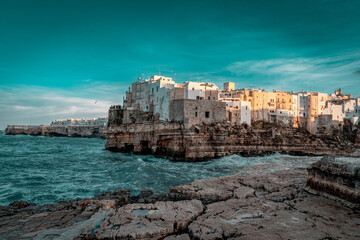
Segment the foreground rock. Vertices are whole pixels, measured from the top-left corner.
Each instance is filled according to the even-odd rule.
[[[6,207],[0,207],[0,239],[155,239],[178,240],[201,239],[351,239],[360,239],[360,214],[357,208],[347,204],[343,204],[346,199],[339,201],[332,198],[328,198],[321,194],[317,195],[308,192],[306,186],[308,178],[306,168],[289,167],[289,169],[274,172],[267,170],[254,170],[253,175],[236,175],[217,178],[199,180],[189,184],[171,187],[169,195],[156,195],[144,190],[138,197],[131,197],[129,191],[123,190],[112,193],[108,192],[97,196],[93,199],[80,199],[42,206],[32,205],[25,202],[16,202]],[[332,169],[328,171],[342,175],[353,174],[350,168],[339,172]],[[325,161],[314,165],[325,171]]]
[[[314,193],[321,194],[341,200],[355,208],[360,209],[360,158],[343,158],[325,157],[313,164],[308,170],[308,181],[307,179],[308,190]]]
[[[33,125],[8,125],[5,131],[6,135],[21,135],[44,136],[51,136],[74,137],[92,137],[105,138],[105,133],[106,127],[100,126],[53,126],[39,125],[41,126]]]
[[[188,129],[182,123],[160,122],[150,122],[127,124],[110,123],[106,135],[106,149],[113,151],[126,152],[133,152],[137,154],[153,154],[160,157],[164,157],[176,161],[201,161],[235,154],[247,156],[254,155],[262,155],[272,153],[284,153],[294,155],[351,155],[355,150],[354,143],[347,138],[337,132],[333,133],[326,132],[313,135],[303,130],[266,123],[255,125],[251,127],[245,126],[231,126],[227,124],[207,125],[195,125]]]
[[[166,202],[158,202],[154,204],[133,204],[127,205],[119,209],[114,213],[107,217],[99,227],[94,226],[90,226],[80,238],[91,238],[94,236],[100,239],[160,239],[172,234],[186,230],[189,223],[192,221],[203,212],[204,207],[200,200],[192,200],[190,201]]]

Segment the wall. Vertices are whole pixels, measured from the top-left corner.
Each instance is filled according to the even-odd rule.
[[[182,100],[173,100],[171,104],[171,110],[170,116],[171,120],[184,123],[189,127],[194,124],[199,124],[204,123],[209,124],[221,122],[226,122],[226,104],[222,102],[214,101],[202,100],[198,100],[184,99]],[[205,115],[208,111],[208,117]]]
[[[154,102],[154,115],[160,114],[159,115],[159,119],[162,120],[170,120],[170,115],[169,117],[170,108],[171,90],[166,88],[160,88],[156,95],[156,99]]]

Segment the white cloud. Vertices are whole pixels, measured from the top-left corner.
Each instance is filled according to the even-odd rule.
[[[273,59],[253,61],[244,61],[234,62],[225,69],[238,77],[247,79],[248,82],[252,82],[255,78],[261,84],[262,80],[269,80],[271,86],[266,86],[273,88],[287,90],[305,89],[310,90],[315,88],[325,90],[335,89],[337,87],[347,87],[352,90],[359,91],[359,86],[351,86],[348,84],[353,84],[355,77],[353,73],[360,67],[360,53],[352,53],[343,55],[321,58],[292,58],[288,59],[284,58],[280,59]]]
[[[20,86],[11,88],[0,86],[0,129],[4,129],[9,124],[48,124],[53,120],[57,119],[76,118],[85,118],[102,117],[106,116],[110,105],[115,104],[120,104],[121,102],[116,99],[121,99],[122,93],[115,94],[109,90],[109,95],[113,95],[117,98],[113,101],[103,99],[103,95],[95,95],[98,97],[78,97],[73,95],[85,95],[86,92],[73,93],[73,92],[56,89],[33,86]]]

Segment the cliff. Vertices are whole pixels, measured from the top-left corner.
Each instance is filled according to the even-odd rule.
[[[260,123],[251,127],[245,126],[231,126],[227,124],[207,125],[195,125],[190,128],[186,128],[182,123],[162,122],[149,122],[128,124],[110,125],[107,130],[106,139],[106,149],[113,151],[126,152],[133,152],[136,154],[152,154],[156,156],[163,157],[176,161],[200,161],[235,154],[247,156],[274,153],[282,153],[296,155],[349,155],[355,151],[354,144],[344,137],[340,135],[322,134],[313,135],[303,130],[289,127],[281,127],[267,123]]]
[[[189,184],[171,187],[169,195],[158,195],[144,189],[139,196],[131,196],[130,191],[124,190],[118,190],[112,193],[108,192],[98,195],[91,199],[77,199],[41,206],[24,202],[15,202],[6,207],[0,206],[0,239],[156,239],[173,240],[226,239],[359,239],[360,214],[354,209],[321,195],[315,195],[308,193],[305,189],[307,176],[305,168],[290,167],[290,169],[274,172],[261,168],[248,175],[235,175],[218,178],[202,179]]]
[[[94,137],[105,138],[105,132],[106,128],[98,126],[48,126],[42,125],[38,126],[18,125],[9,125],[5,130],[6,135],[22,135],[45,136],[52,136],[75,137]]]

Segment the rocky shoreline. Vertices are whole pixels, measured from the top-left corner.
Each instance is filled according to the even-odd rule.
[[[105,133],[106,127],[98,126],[95,125],[91,126],[58,126],[36,125],[8,125],[5,131],[5,135],[22,135],[43,136],[47,136],[70,137],[83,137],[88,138],[92,137],[99,138],[105,138]]]
[[[0,207],[0,239],[164,239],[168,240],[203,239],[359,239],[360,213],[357,194],[355,198],[347,198],[332,189],[338,189],[345,186],[349,195],[359,193],[360,167],[360,159],[340,158],[342,159],[324,158],[319,162],[315,163],[308,168],[292,166],[287,169],[273,172],[266,169],[255,170],[251,175],[235,175],[216,178],[198,180],[193,183],[172,187],[169,194],[155,194],[145,190],[138,196],[131,196],[129,190],[120,190],[101,194],[91,199],[78,199],[40,206],[23,202],[15,202],[6,207]],[[325,179],[328,184],[326,188],[322,187]],[[327,178],[320,177],[327,173]],[[323,171],[322,175],[315,171]]]

